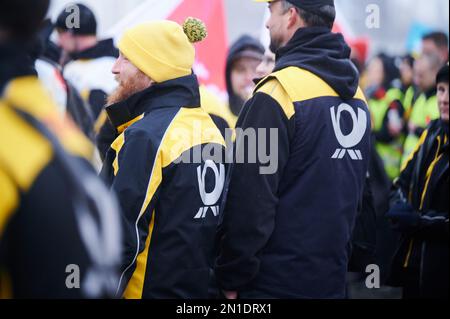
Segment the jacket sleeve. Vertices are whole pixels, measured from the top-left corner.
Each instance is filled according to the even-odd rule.
[[[394,205],[398,202],[407,202],[410,190],[409,189],[410,185],[412,181],[413,172],[417,162],[417,158],[418,154],[426,139],[428,135],[428,130],[425,130],[422,135],[415,149],[410,156],[404,165],[401,169],[400,175],[394,182],[390,196],[390,206]]]
[[[238,122],[236,133],[237,137],[235,145],[234,163],[231,167],[227,182],[225,198],[226,204],[219,227],[217,240],[219,252],[215,267],[215,272],[219,286],[224,290],[240,290],[258,274],[260,262],[258,256],[267,243],[273,231],[278,201],[278,189],[289,155],[290,136],[289,121],[280,104],[270,96],[264,93],[257,93],[244,107]],[[271,158],[277,165],[276,169],[264,175],[260,168],[269,166],[256,155],[256,163],[252,164],[248,157],[252,153],[258,153],[255,145],[244,144],[239,132],[241,130],[254,129],[257,141],[264,137],[266,142],[266,154],[271,150]],[[272,151],[269,145],[271,129],[277,132],[275,143],[279,148]],[[244,163],[238,160],[241,154],[246,154]],[[266,129],[265,132],[257,129]]]
[[[414,230],[417,236],[422,236],[427,238],[448,239],[449,234],[448,227],[449,223],[448,212],[439,212],[431,210],[421,214],[419,222],[417,226]],[[417,164],[417,157],[420,150],[423,146],[428,136],[428,130],[425,130],[422,135],[418,144],[415,150],[410,157],[402,171],[399,178],[395,181],[391,195],[391,206],[395,204],[396,202],[405,201],[409,202],[409,189],[414,171]]]
[[[80,162],[77,178],[85,181],[84,185],[90,185],[85,189],[77,186],[58,162],[53,162],[41,172],[29,190],[21,199],[20,204],[8,223],[0,243],[0,268],[5,268],[12,286],[12,297],[17,298],[72,299],[114,297],[116,288],[120,246],[120,230],[118,216],[115,212],[113,201],[104,185],[97,180],[95,173],[84,169],[88,164]],[[88,193],[89,188],[95,195]]]
[[[421,215],[418,231],[418,235],[428,239],[432,238],[438,240],[443,240],[448,242],[449,236],[449,216],[448,212],[429,211]]]
[[[123,291],[134,270],[137,257],[144,249],[146,239],[149,234],[149,225],[151,221],[152,208],[157,198],[157,193],[155,189],[150,186],[160,186],[156,176],[161,176],[159,171],[161,166],[156,161],[158,147],[152,144],[145,131],[133,130],[125,130],[124,143],[117,156],[115,165],[117,172],[112,184],[112,189],[118,198],[122,213],[122,221],[124,238],[122,265],[121,270],[122,272],[120,286]]]
[[[371,176],[367,176],[365,180],[361,207],[358,212],[353,233],[352,244],[352,251],[348,269],[352,272],[364,272],[367,265],[375,263],[376,259],[376,239],[377,221],[373,195],[370,180]]]

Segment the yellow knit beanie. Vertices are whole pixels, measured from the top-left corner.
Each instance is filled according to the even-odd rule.
[[[156,82],[159,83],[189,75],[192,73],[192,69],[195,57],[195,50],[192,44],[203,40],[207,35],[206,27],[202,21],[194,18],[187,18],[182,27],[177,23],[170,21],[156,21],[144,23],[127,30],[119,42],[118,46],[121,52],[140,70]]]

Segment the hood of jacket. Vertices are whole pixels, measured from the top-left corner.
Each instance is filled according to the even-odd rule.
[[[342,99],[346,100],[351,98],[357,93],[359,82],[359,73],[356,67],[350,59],[351,50],[341,34],[333,33],[327,28],[317,27],[312,27],[308,28],[302,28],[297,31],[287,45],[279,49],[276,54],[277,58],[276,66],[274,71],[278,71],[288,67],[295,66],[306,70],[318,76],[334,89]]]

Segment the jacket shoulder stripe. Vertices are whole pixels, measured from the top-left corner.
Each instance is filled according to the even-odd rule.
[[[111,145],[111,147],[116,153],[116,155],[114,160],[112,164],[114,171],[114,176],[117,176],[117,174],[119,170],[119,154],[125,143],[125,133],[121,133]]]
[[[295,109],[292,100],[289,95],[280,83],[278,78],[274,78],[269,80],[260,87],[257,91],[258,92],[264,93],[272,97],[280,105],[289,120],[295,115]]]
[[[416,155],[419,151],[422,146],[425,142],[429,132],[428,130],[425,130],[420,139],[415,147],[415,149],[411,153],[407,159],[404,163],[401,168],[401,172],[405,170],[406,168]]]
[[[43,87],[38,78],[32,76],[18,78],[10,82],[7,87],[4,95],[5,103],[29,114],[45,124],[58,139],[65,149],[72,154],[78,156],[83,157],[89,160],[92,158],[94,149],[92,145],[86,137],[76,128],[74,124],[63,119],[57,111],[58,107]]]
[[[427,193],[428,193],[429,186],[432,174],[435,169],[435,168],[438,163],[442,158],[444,154],[437,155],[439,154],[437,153],[435,158],[429,167],[426,173],[426,180],[424,188],[421,196],[420,203],[420,208],[419,206],[420,211],[422,211],[425,203]],[[439,141],[438,152],[439,152],[441,141],[439,135],[438,138],[438,143]]]
[[[272,75],[278,79],[283,87],[294,102],[300,102],[326,96],[337,97],[339,96],[334,89],[318,76],[306,70],[295,67],[289,67],[275,73]],[[354,97],[355,99],[359,99],[365,102],[367,102],[361,89],[359,87]],[[306,89],[299,89],[304,88]]]
[[[3,139],[0,145],[0,161],[2,165],[6,167],[8,174],[13,178],[15,183],[20,187],[22,192],[28,191],[40,173],[49,163],[53,157],[53,152],[51,144],[32,127],[24,121],[10,108],[0,102],[0,136],[7,137]]]
[[[163,139],[162,152],[162,167],[165,168],[170,165],[187,151],[197,146],[204,144],[217,144],[225,147],[225,140],[209,115],[202,108],[181,108],[174,120],[173,124],[169,128],[167,136]]]

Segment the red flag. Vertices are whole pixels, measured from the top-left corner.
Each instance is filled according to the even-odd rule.
[[[227,37],[224,6],[222,0],[184,0],[168,18],[180,24],[189,16],[201,19],[206,24],[208,31],[208,37],[203,41],[196,45],[196,61],[194,69],[201,83],[211,87],[214,86],[220,91],[225,91],[225,80],[224,76],[225,68],[225,62],[227,54]]]
[[[178,23],[182,24],[188,16],[198,18],[205,22],[208,30],[208,37],[203,41],[195,45],[196,47],[196,61],[194,66],[194,70],[198,77],[201,83],[207,86],[214,92],[218,94],[226,92],[226,88],[224,76],[227,51],[227,27],[223,0],[147,0],[118,22],[114,27],[110,29],[106,35],[114,38],[117,43],[124,31],[134,25],[148,21],[164,19],[169,19]]]

